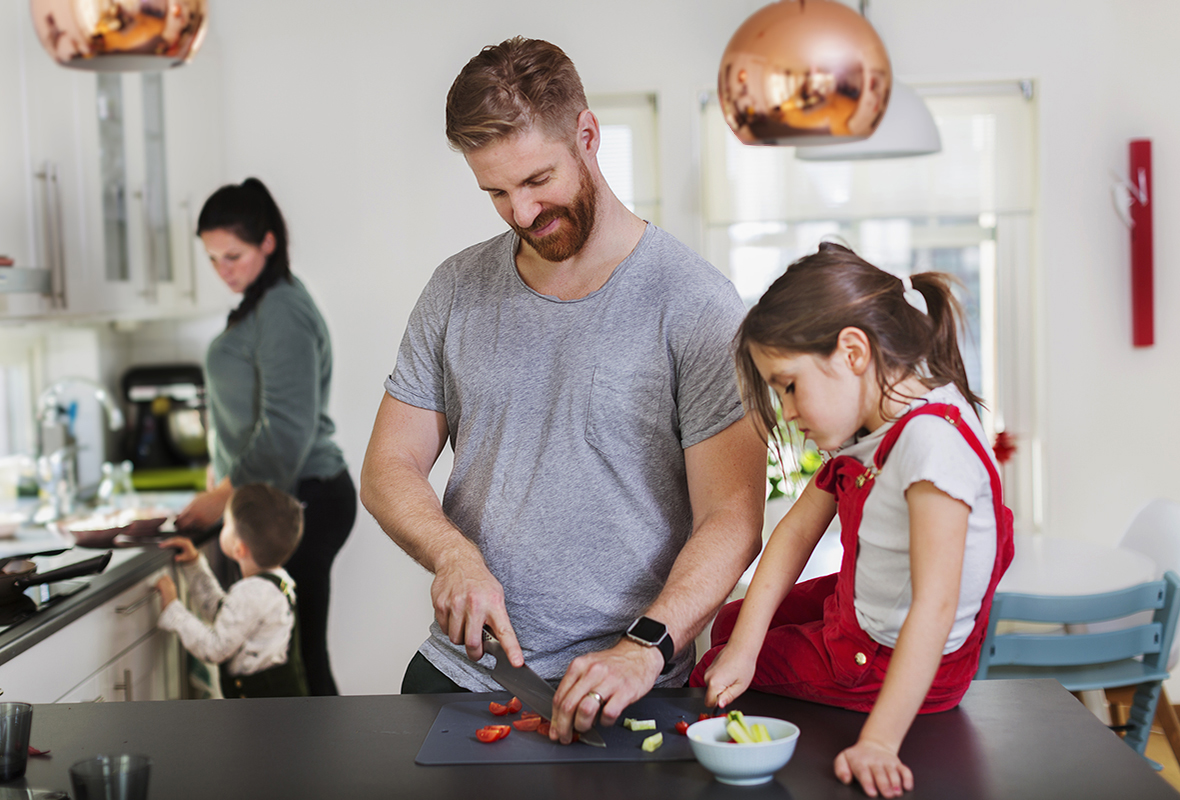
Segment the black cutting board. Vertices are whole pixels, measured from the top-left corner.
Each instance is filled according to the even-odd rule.
[[[519,718],[519,713],[497,718],[489,712],[489,699],[507,702],[508,695],[484,695],[484,700],[449,703],[441,708],[414,761],[420,765],[503,764],[574,762],[661,761],[692,760],[693,756],[687,737],[674,731],[676,721],[696,722],[702,707],[700,698],[643,698],[628,708],[614,726],[598,728],[607,744],[606,749],[577,742],[567,746],[552,742],[538,733],[513,730],[508,737],[491,743],[479,742],[475,734],[479,728],[493,724],[504,724]],[[623,719],[656,719],[656,731],[632,731],[622,727]],[[650,754],[640,749],[643,740],[656,732],[664,733],[663,746]]]

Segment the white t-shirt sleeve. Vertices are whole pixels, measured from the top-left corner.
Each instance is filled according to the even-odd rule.
[[[887,460],[889,470],[896,470],[904,491],[917,482],[927,481],[946,494],[964,503],[974,511],[983,488],[991,484],[988,472],[980,458],[968,443],[962,433],[940,416],[927,414],[911,420],[899,436]]]

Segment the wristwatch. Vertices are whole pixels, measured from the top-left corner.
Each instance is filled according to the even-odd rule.
[[[646,616],[641,616],[630,625],[626,632],[627,638],[645,646],[658,648],[664,659],[664,666],[660,674],[666,674],[671,670],[675,651],[675,646],[665,624]]]

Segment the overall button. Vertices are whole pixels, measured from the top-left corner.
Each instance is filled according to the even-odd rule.
[[[866,655],[862,652],[858,652],[855,656],[855,661],[859,666],[863,666],[867,663],[867,659]]]

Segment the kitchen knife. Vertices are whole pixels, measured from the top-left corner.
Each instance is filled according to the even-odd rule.
[[[495,658],[496,663],[491,676],[502,686],[535,711],[547,719],[551,718],[555,689],[526,665],[518,668],[511,664],[501,644],[486,627],[483,633],[483,649]],[[577,731],[578,741],[597,747],[606,747],[605,741],[597,730],[592,729],[584,732]]]

